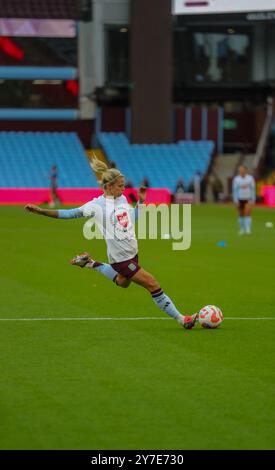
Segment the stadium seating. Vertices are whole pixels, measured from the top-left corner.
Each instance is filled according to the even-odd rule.
[[[58,188],[89,188],[98,186],[94,173],[91,171],[88,160],[83,147],[78,137],[75,133],[67,132],[0,132],[0,188],[46,188],[50,186],[51,165],[57,165],[58,169]]]
[[[202,177],[207,171],[211,158],[214,147],[213,141],[180,141],[175,144],[130,144],[127,137],[124,133],[99,133],[99,142],[110,161],[114,161],[119,169],[125,174],[126,180],[130,179],[135,187],[139,186],[144,177],[148,178],[151,187],[165,187],[174,192],[178,178],[182,177],[186,188],[186,190],[198,170]]]

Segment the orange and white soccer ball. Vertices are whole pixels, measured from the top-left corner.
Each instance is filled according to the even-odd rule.
[[[203,328],[212,328],[210,329],[216,328],[221,324],[223,319],[223,315],[221,309],[216,306],[212,305],[207,305],[200,310],[198,316],[198,321]]]

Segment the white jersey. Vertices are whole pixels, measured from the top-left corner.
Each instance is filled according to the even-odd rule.
[[[234,177],[233,182],[233,198],[234,202],[236,202],[240,200],[246,200],[255,201],[255,181],[252,175],[247,175],[243,177],[239,175]]]
[[[123,195],[115,199],[111,198],[107,198],[102,195],[89,202],[79,208],[85,217],[94,217],[95,221],[107,244],[107,251],[109,262],[114,263],[125,261],[136,256],[138,249],[137,240],[135,234],[133,219],[133,210],[128,203],[126,197]]]

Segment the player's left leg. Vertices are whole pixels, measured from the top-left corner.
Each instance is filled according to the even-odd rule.
[[[129,287],[131,280],[125,277],[114,270],[110,264],[98,262],[92,259],[88,253],[86,251],[80,255],[78,255],[71,260],[71,264],[78,266],[83,268],[84,267],[95,270],[99,272],[109,279],[113,281],[116,285],[120,287],[125,288]]]
[[[178,321],[183,327],[187,329],[191,329],[195,325],[197,314],[190,316],[184,316],[179,312],[170,298],[164,293],[159,284],[153,276],[142,268],[141,268],[130,278],[133,282],[145,288],[150,292],[152,299],[157,307]]]
[[[251,202],[247,202],[245,205],[244,210],[244,216],[245,230],[246,234],[251,234],[252,220],[251,214],[252,210],[252,206],[253,206]]]
[[[111,266],[110,264],[98,262],[94,260],[90,257],[89,253],[85,252],[80,255],[75,256],[70,262],[73,265],[80,266],[78,267],[84,268],[84,267],[88,268],[93,269],[99,272],[109,279],[115,282],[118,274]]]
[[[128,279],[120,274],[117,274],[117,275],[114,281],[116,285],[123,288],[127,288],[129,287],[131,283],[131,279]]]

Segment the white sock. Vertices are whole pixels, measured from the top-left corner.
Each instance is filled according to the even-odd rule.
[[[240,229],[242,232],[245,228],[245,217],[241,216],[239,218],[239,223]]]
[[[163,292],[161,288],[156,291],[152,293],[151,292],[152,298],[152,299],[156,305],[156,306],[169,315],[173,318],[181,322],[183,316],[180,313],[176,308],[175,306],[169,297]]]
[[[251,229],[252,221],[251,216],[246,216],[245,219],[245,224],[246,230],[251,231]]]
[[[85,267],[92,269],[94,269],[102,274],[109,279],[113,281],[115,281],[115,277],[116,278],[118,273],[111,267],[111,265],[94,261],[86,264]]]

